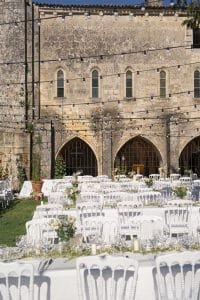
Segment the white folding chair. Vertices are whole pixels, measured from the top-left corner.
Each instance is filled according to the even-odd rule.
[[[118,207],[118,213],[119,231],[119,235],[125,237],[125,239],[131,239],[138,236],[138,225],[137,227],[134,221],[136,219],[134,218],[141,215],[142,213],[142,209],[140,208],[135,208],[132,202],[128,201],[124,201],[120,203],[119,203],[117,207]]]
[[[189,208],[173,207],[171,208],[166,208],[164,212],[165,216],[166,232],[167,230],[170,236],[170,237],[175,236],[181,235],[188,234],[189,230],[189,216],[190,212]]]
[[[14,262],[10,263],[6,263],[0,262],[0,299],[7,300],[33,300],[34,298],[34,290],[33,285],[34,273],[33,264]]]
[[[141,240],[150,240],[157,236],[163,236],[163,224],[164,222],[162,217],[151,215],[139,215],[134,218],[134,222],[138,232],[137,234],[137,238]]]
[[[91,256],[89,257],[81,257],[77,259],[77,270],[78,282],[79,294],[80,300],[135,300],[135,293],[138,271],[138,262],[132,259],[124,257],[102,256]]]
[[[50,223],[51,222],[49,221],[54,219],[46,218],[39,218],[37,219],[33,219],[30,221],[26,222],[26,223],[27,243],[36,248],[40,248],[42,245],[46,243],[53,244],[57,243],[58,239],[58,237],[57,233],[55,229],[51,227]]]
[[[160,178],[160,174],[150,174],[149,177],[150,179],[155,180],[159,180]]]
[[[156,258],[157,278],[157,282],[159,298],[161,300],[200,300],[200,251],[196,252],[192,252],[174,253],[160,256]]]
[[[81,232],[83,236],[84,241],[94,241],[98,242],[101,239],[102,235],[102,227],[103,223],[104,215],[102,208],[99,202],[94,202],[90,201],[88,202],[81,202],[77,203],[77,230]]]
[[[179,174],[178,174],[172,173],[174,174],[170,174],[170,179],[171,181],[178,180],[180,180],[178,179],[182,176]]]
[[[79,200],[80,202],[85,201],[92,201],[101,203],[101,201],[102,197],[100,193],[88,191],[87,192],[85,191],[86,192],[81,192],[79,198]]]

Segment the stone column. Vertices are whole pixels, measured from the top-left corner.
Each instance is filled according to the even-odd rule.
[[[104,175],[108,175],[111,179],[112,175],[113,164],[112,159],[113,161],[112,154],[112,123],[110,118],[108,117],[104,118],[103,117],[102,128],[102,174]]]
[[[171,149],[169,148],[171,148],[170,141],[171,143],[170,138],[170,115],[169,115],[167,116],[166,117],[166,154],[167,170],[167,177],[169,177],[170,173],[171,164],[171,160],[170,153]]]

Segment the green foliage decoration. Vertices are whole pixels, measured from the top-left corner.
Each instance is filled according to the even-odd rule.
[[[19,184],[19,189],[20,191],[25,180],[27,180],[27,178],[26,174],[25,169],[21,162],[17,162],[17,177]]]
[[[179,199],[184,199],[184,198],[187,194],[187,187],[183,185],[179,186],[176,186],[173,190],[177,197],[181,198]]]
[[[63,178],[64,175],[65,177],[66,173],[66,167],[64,159],[60,156],[56,158],[55,165],[55,171],[54,178],[59,179]]]
[[[187,7],[187,19],[185,19],[182,23],[182,25],[186,25],[187,27],[192,29],[199,28],[200,26],[200,5],[198,1],[192,1]]]
[[[0,180],[4,180],[8,179],[9,175],[9,171],[7,165],[5,168],[2,166],[0,166]]]
[[[152,178],[147,178],[146,180],[145,178],[145,183],[149,188],[152,187],[153,183],[153,182]]]
[[[40,181],[41,177],[41,158],[39,153],[34,153],[32,159],[32,180],[35,181]]]

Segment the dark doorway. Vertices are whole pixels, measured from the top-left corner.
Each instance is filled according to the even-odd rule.
[[[65,145],[61,150],[59,154],[62,155],[62,156],[66,163],[66,174],[71,176],[74,172],[82,170],[82,175],[88,175],[97,176],[97,161],[95,155],[89,145],[82,140],[78,138],[74,138]]]
[[[191,170],[195,173],[197,173],[197,176],[200,177],[200,137],[197,137],[192,140],[186,145],[181,154],[179,160],[180,173],[183,175],[185,174],[187,170]]]
[[[138,136],[134,138],[125,143],[119,151],[116,156],[115,163],[115,168],[119,168],[121,172],[126,174],[131,171],[135,171],[137,173],[144,174],[142,175],[147,176],[150,174],[158,173],[158,169],[160,165],[160,156],[158,151],[152,143],[148,141],[145,138]]]

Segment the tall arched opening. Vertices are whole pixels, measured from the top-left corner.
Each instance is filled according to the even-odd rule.
[[[196,172],[199,178],[200,176],[200,135],[189,142],[184,148],[179,158],[179,162],[180,172],[182,175],[184,174],[186,170],[192,170],[195,174]]]
[[[114,166],[122,171],[122,173],[127,173],[131,171],[136,171],[134,172],[142,174],[147,177],[149,174],[158,173],[158,169],[160,165],[161,158],[159,153],[155,146],[150,142],[142,137],[138,136],[133,138],[124,144],[118,152],[116,156]]]
[[[82,170],[82,175],[88,175],[97,176],[98,171],[97,170],[97,160],[93,151],[90,147],[89,145],[79,138],[76,137],[71,140],[63,146],[63,147],[58,154],[62,156],[66,163],[66,174],[71,176],[74,172]]]

